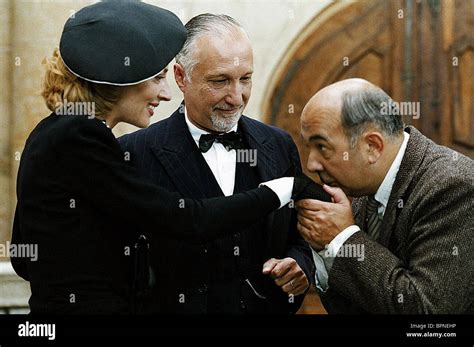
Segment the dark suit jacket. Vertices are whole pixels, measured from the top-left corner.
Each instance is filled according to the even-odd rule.
[[[351,246],[364,245],[365,257],[363,261],[348,257],[336,257],[329,275],[329,289],[321,298],[329,313],[456,313],[472,313],[474,293],[474,253],[473,242],[474,220],[474,165],[472,160],[445,147],[437,145],[412,127],[407,127],[410,138],[394,184],[383,220],[379,242],[372,241],[365,232],[357,232],[344,243]],[[353,200],[353,210],[356,224],[364,229],[367,197]]]
[[[137,232],[166,233],[171,238],[179,238],[188,242],[202,243],[229,234],[256,221],[279,206],[279,198],[267,187],[226,198],[197,201],[183,198],[178,193],[170,193],[157,186],[143,182],[137,171],[126,162],[117,140],[112,133],[101,121],[81,116],[59,116],[54,113],[39,123],[27,140],[19,168],[17,186],[18,201],[13,229],[12,244],[38,244],[38,258],[36,262],[25,258],[12,257],[11,261],[16,272],[31,283],[32,294],[30,304],[32,313],[130,313],[130,248],[137,237]]]
[[[263,263],[271,257],[278,258],[293,257],[307,275],[309,282],[313,277],[314,266],[307,243],[297,234],[294,209],[285,207],[266,217],[262,216],[262,224],[254,227],[252,231],[241,229],[239,234],[199,247],[187,247],[181,242],[151,238],[151,261],[158,280],[167,278],[155,287],[151,312],[227,313],[240,313],[275,312],[284,313],[295,312],[301,304],[304,295],[297,296],[289,303],[288,297],[268,276],[261,274]],[[138,168],[145,178],[171,191],[176,191],[187,197],[200,198],[223,196],[212,173],[188,130],[183,114],[178,110],[172,116],[145,129],[119,138],[122,148],[131,155],[133,165]],[[284,176],[287,172],[301,172],[298,151],[290,136],[282,130],[242,116],[238,126],[248,147],[257,151],[258,183]],[[240,254],[236,257],[231,254],[233,244],[240,244]],[[184,303],[177,298],[186,298]],[[258,294],[267,298],[262,299]]]

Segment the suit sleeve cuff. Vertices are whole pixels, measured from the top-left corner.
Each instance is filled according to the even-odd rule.
[[[294,177],[283,177],[262,183],[261,182],[260,186],[264,185],[271,189],[278,197],[280,201],[280,208],[284,206],[289,203],[291,199],[294,181]]]

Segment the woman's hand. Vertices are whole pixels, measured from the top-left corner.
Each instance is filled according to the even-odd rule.
[[[322,201],[327,202],[332,202],[331,197],[323,188],[323,187],[315,182],[307,176],[304,173],[294,178],[292,198],[294,200],[309,199],[313,199]]]

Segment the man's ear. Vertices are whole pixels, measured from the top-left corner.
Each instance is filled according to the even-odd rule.
[[[182,66],[178,64],[174,64],[173,68],[174,72],[175,79],[176,83],[181,91],[184,93],[186,88],[187,80],[185,79],[186,75],[184,70]]]
[[[369,164],[373,164],[377,162],[381,156],[383,152],[385,145],[385,140],[383,136],[380,132],[375,131],[371,131],[365,134],[364,133],[364,138],[367,145],[367,156]]]

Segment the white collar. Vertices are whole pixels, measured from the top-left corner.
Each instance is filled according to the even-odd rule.
[[[190,121],[187,112],[186,105],[184,108],[185,120],[189,130],[194,140],[199,147],[199,140],[201,135],[211,133],[207,131],[199,128]],[[237,123],[233,128],[228,131],[229,132],[233,131],[237,131],[238,125]]]
[[[374,197],[383,207],[384,212],[388,203],[395,179],[398,173],[400,166],[402,160],[404,156],[409,138],[409,134],[403,131],[404,138],[402,143],[395,158],[382,183],[376,193]]]

